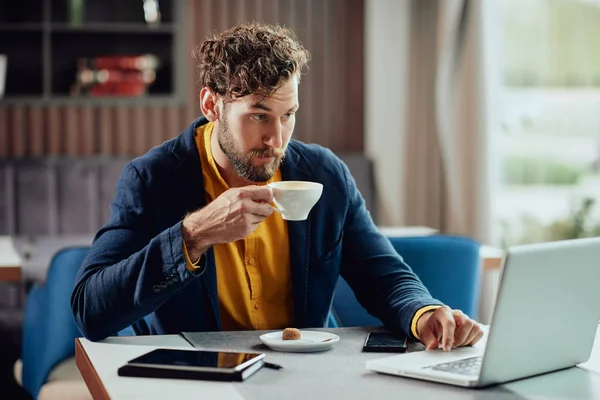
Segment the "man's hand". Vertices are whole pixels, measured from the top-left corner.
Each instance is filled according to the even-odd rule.
[[[439,348],[441,344],[444,351],[449,351],[453,348],[474,345],[483,337],[483,331],[479,325],[459,310],[453,310],[446,306],[443,306],[437,309],[427,312],[420,317],[417,323],[417,333],[422,343],[426,346],[427,350],[433,350]]]
[[[182,231],[184,240],[189,257],[193,260],[198,259],[211,245],[232,242],[245,238],[257,228],[258,224],[273,213],[273,209],[270,203],[273,197],[271,188],[266,186],[248,186],[229,189],[205,207],[187,215],[182,222]]]

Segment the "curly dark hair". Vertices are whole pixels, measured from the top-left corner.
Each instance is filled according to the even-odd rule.
[[[302,45],[292,30],[280,26],[254,22],[240,25],[213,36],[194,49],[193,56],[197,63],[197,68],[198,83],[229,100],[255,93],[261,93],[268,97],[281,85],[283,81],[298,72],[298,79],[306,68],[311,55]]]

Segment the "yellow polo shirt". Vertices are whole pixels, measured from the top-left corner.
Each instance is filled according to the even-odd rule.
[[[218,293],[222,330],[254,330],[278,329],[293,326],[293,303],[292,299],[289,242],[287,225],[279,213],[274,213],[260,224],[257,229],[243,240],[213,246],[215,257]],[[211,137],[214,123],[210,122],[196,129],[196,141],[201,161],[206,199],[208,204],[230,188],[220,174],[213,157],[211,147]],[[412,320],[411,331],[417,338],[416,327],[420,315],[438,306],[427,306],[417,311]],[[274,176],[265,184],[282,180],[278,169]],[[188,255],[184,245],[184,252],[190,271],[195,268]]]

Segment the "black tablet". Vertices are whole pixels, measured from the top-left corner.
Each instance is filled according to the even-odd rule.
[[[118,375],[125,376],[182,379],[193,379],[239,381],[246,379],[263,366],[265,354],[261,353],[228,352],[193,350],[163,349],[157,349],[129,361],[130,362],[118,369]]]

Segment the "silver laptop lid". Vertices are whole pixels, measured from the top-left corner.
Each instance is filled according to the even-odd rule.
[[[479,385],[499,383],[573,366],[588,359],[592,349],[600,315],[600,237],[517,246],[510,249],[504,263],[492,319],[480,377]]]

